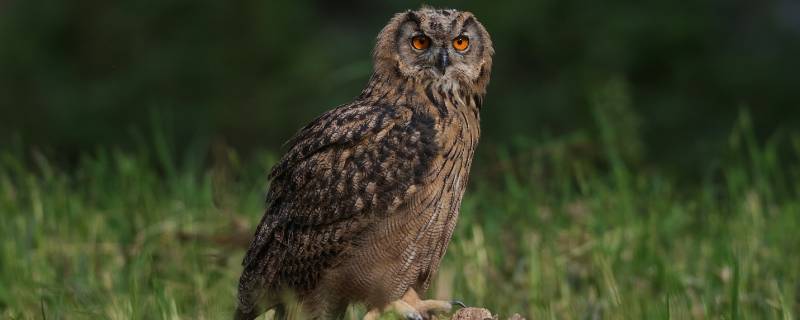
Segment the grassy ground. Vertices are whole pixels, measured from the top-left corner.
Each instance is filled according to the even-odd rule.
[[[517,311],[531,319],[793,319],[800,311],[800,195],[800,166],[778,152],[777,142],[757,147],[747,132],[731,135],[730,155],[714,171],[690,181],[678,181],[666,173],[629,163],[610,143],[601,161],[585,161],[583,156],[571,156],[571,143],[565,140],[539,141],[501,150],[483,150],[464,201],[461,219],[431,296],[457,297],[469,304],[487,307],[503,316]],[[244,246],[261,213],[266,170],[276,159],[265,152],[241,161],[234,151],[221,147],[212,148],[211,157],[172,158],[167,145],[157,138],[152,146],[135,151],[101,150],[88,153],[72,170],[59,169],[37,152],[8,150],[0,152],[0,319],[227,319],[231,314]],[[794,144],[791,160],[800,158],[800,139],[783,139],[781,143]],[[350,316],[364,312],[356,307]]]

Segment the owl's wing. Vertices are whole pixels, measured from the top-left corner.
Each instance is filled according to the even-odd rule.
[[[308,235],[325,229],[333,234],[326,242],[342,236],[340,230],[330,226],[371,215],[387,214],[404,203],[424,177],[436,152],[434,120],[427,115],[413,112],[410,107],[366,104],[357,102],[327,112],[302,129],[289,143],[291,148],[270,173],[271,183],[267,196],[267,208],[243,263],[247,270],[254,261],[262,267],[272,242],[283,242],[287,250],[294,250],[290,241],[310,241]]]

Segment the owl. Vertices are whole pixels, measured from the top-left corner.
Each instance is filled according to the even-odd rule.
[[[252,319],[273,308],[280,319],[286,316],[285,296],[290,295],[307,317],[325,319],[342,317],[349,304],[358,303],[368,306],[367,320],[391,310],[409,319],[426,319],[440,312],[449,312],[455,302],[420,299],[436,272],[453,233],[480,132],[480,111],[489,80],[494,50],[489,34],[471,12],[423,8],[396,14],[379,33],[373,54],[374,70],[365,88],[354,101],[328,111],[304,127],[288,143],[288,151],[271,170],[265,210],[245,257],[239,285],[236,319]]]

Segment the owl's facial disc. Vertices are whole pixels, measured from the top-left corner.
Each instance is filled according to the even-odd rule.
[[[491,59],[491,43],[485,30],[474,18],[471,13],[447,10],[422,9],[417,11],[407,13],[404,20],[400,23],[395,36],[397,67],[402,74],[424,81],[453,81],[463,83],[475,83],[481,75],[481,70],[487,63],[487,59]]]
[[[492,56],[494,52],[489,34],[471,13],[454,10],[443,10],[425,7],[415,11],[408,11],[396,14],[379,34],[374,53],[375,70],[376,74],[412,79],[420,83],[437,83],[452,88],[456,85],[463,89],[483,94],[489,81],[492,64]]]

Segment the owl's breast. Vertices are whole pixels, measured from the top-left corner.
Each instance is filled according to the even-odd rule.
[[[441,261],[454,231],[459,214],[461,204],[466,187],[475,149],[478,143],[480,133],[479,118],[476,108],[458,104],[455,98],[444,103],[447,110],[446,116],[439,117],[436,126],[436,140],[439,152],[430,166],[427,178],[404,215],[407,219],[404,227],[409,235],[413,235],[414,239],[406,251],[415,253],[406,255],[407,263],[416,265],[414,287],[420,292],[425,292]]]
[[[410,195],[395,209],[375,216],[363,237],[348,255],[352,258],[337,269],[334,282],[348,288],[347,292],[381,292],[380,296],[354,296],[354,300],[363,300],[370,305],[377,305],[399,298],[411,286],[421,293],[426,290],[441,261],[454,230],[466,186],[474,152],[480,133],[478,115],[475,109],[460,104],[458,99],[439,101],[441,105],[429,104],[412,118],[431,119],[432,130],[420,130],[418,135],[426,135],[435,144],[434,153],[425,159],[424,171],[405,194]]]

